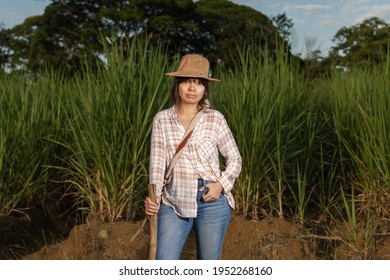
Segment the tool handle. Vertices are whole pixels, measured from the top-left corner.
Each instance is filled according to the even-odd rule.
[[[157,237],[157,216],[158,215],[154,214],[150,216],[149,215],[150,221],[150,239],[149,256],[149,260],[155,260],[156,258]],[[148,187],[148,195],[150,199],[154,202],[156,202],[156,198],[155,194],[156,186],[155,184],[149,184]]]

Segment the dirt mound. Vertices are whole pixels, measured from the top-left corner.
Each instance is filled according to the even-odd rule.
[[[107,259],[115,260],[136,259],[148,259],[149,225],[143,221],[135,223],[128,222],[102,223],[91,221],[73,228],[67,239],[60,243],[46,246],[39,251],[25,257],[27,259],[47,260],[52,259],[92,259],[96,260]],[[269,219],[259,222],[246,220],[240,216],[233,215],[224,243],[222,259],[247,259],[315,259],[315,255],[308,242],[302,239],[295,237],[303,233],[301,228],[284,220],[276,218]],[[191,232],[182,254],[182,259],[196,259],[195,235]]]
[[[250,260],[254,259],[287,260],[340,259],[365,259],[390,260],[390,237],[386,230],[388,224],[381,226],[381,234],[372,236],[369,245],[362,249],[352,246],[341,239],[330,236],[312,234],[313,230],[304,229],[301,225],[278,218],[266,218],[260,221],[248,220],[241,216],[233,215],[223,246],[222,259],[229,260]],[[3,241],[0,245],[4,259],[51,260],[144,260],[148,258],[149,236],[149,225],[147,221],[131,222],[122,221],[113,223],[102,223],[96,220],[90,220],[83,224],[74,226],[62,241],[55,239],[47,239],[44,246],[36,246],[32,253],[31,248],[20,248],[8,246],[5,241],[10,242],[17,231],[21,232],[25,237],[32,228],[28,221],[24,219],[14,219],[10,220],[6,217],[0,217],[0,236]],[[191,232],[180,259],[196,259],[195,235]],[[360,244],[365,244],[363,239]],[[28,239],[33,240],[32,235]]]
[[[270,218],[259,221],[246,220],[242,217],[236,215],[232,220],[225,240],[225,244],[223,254],[223,259],[238,259],[242,260],[259,259],[282,260],[301,260],[316,259],[315,252],[308,241],[298,237],[305,235],[305,231],[302,227],[279,218]]]

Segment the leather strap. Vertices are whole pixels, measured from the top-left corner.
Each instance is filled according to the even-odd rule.
[[[175,153],[169,164],[165,177],[165,181],[164,185],[168,182],[172,171],[174,166],[175,165],[185,146],[192,134],[195,126],[197,122],[201,117],[204,113],[204,109],[201,109],[194,117],[189,125],[186,130],[182,140],[176,149]]]

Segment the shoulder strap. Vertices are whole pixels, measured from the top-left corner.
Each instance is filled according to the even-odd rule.
[[[196,114],[187,128],[183,137],[183,138],[178,146],[172,159],[171,160],[169,165],[165,176],[165,180],[168,181],[169,179],[174,166],[175,165],[185,146],[192,134],[194,129],[197,122],[201,117],[204,113],[203,109]]]

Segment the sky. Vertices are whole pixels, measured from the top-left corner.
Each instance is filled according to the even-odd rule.
[[[333,45],[332,39],[339,29],[345,26],[349,27],[362,22],[364,19],[375,16],[380,18],[390,24],[390,0],[384,0],[297,0],[293,1],[265,0],[234,0],[231,2],[251,7],[271,18],[285,12],[288,18],[292,18],[294,24],[291,39],[293,53],[305,55],[308,51],[321,50],[322,55],[326,56]],[[17,24],[23,23],[24,19],[30,16],[43,14],[45,7],[52,2],[48,0],[0,0],[0,23],[4,24],[6,28],[10,28]]]
[[[295,54],[299,53],[306,54],[308,49],[309,52],[318,49],[326,56],[333,45],[332,39],[339,29],[343,27],[350,27],[360,23],[365,19],[375,16],[380,18],[390,24],[390,0],[384,0],[307,0],[284,1],[274,0],[233,0],[235,3],[251,7],[271,18],[285,12],[287,17],[293,19],[294,27],[293,25],[291,40],[293,51]]]

